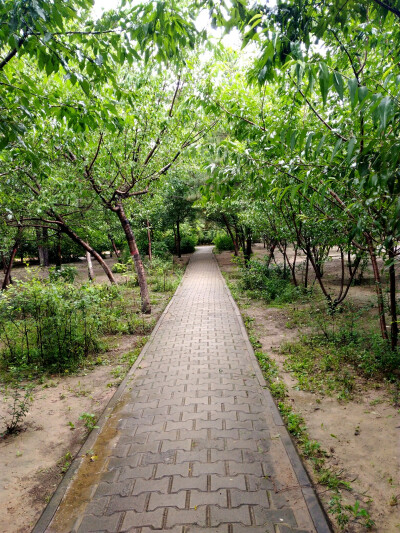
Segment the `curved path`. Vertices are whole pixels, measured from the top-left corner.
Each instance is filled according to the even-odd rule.
[[[123,532],[148,533],[153,530],[177,533],[213,532],[218,533],[251,533],[330,532],[329,527],[307,476],[268,391],[252,351],[238,310],[220,273],[211,247],[203,247],[193,255],[181,284],[159,322],[148,344],[101,420],[98,436],[92,432],[79,459],[64,480],[36,526],[33,532]]]

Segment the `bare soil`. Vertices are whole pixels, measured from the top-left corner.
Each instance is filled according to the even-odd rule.
[[[352,504],[357,498],[369,512],[376,525],[372,530],[381,533],[394,533],[400,530],[400,410],[393,403],[393,399],[385,383],[357,378],[354,396],[350,401],[344,402],[335,398],[298,390],[296,378],[282,367],[285,359],[278,351],[282,343],[297,340],[300,331],[286,326],[288,319],[288,309],[269,306],[262,302],[245,298],[239,302],[242,314],[253,319],[254,333],[262,346],[262,350],[278,363],[281,379],[287,384],[289,399],[295,412],[301,414],[305,420],[310,438],[319,442],[322,448],[328,452],[327,462],[353,486],[352,493],[343,492],[344,500]],[[371,271],[366,271],[366,284],[350,288],[350,297],[354,303],[363,304],[375,300]],[[222,271],[234,276],[235,267],[230,251],[215,255]],[[311,464],[306,463],[306,467],[324,506],[328,510],[330,495],[326,488],[317,483]],[[339,265],[339,255],[332,254],[325,273],[330,286],[334,287]],[[365,527],[350,523],[346,531],[366,531]],[[267,252],[259,243],[254,250],[256,256],[264,256]],[[334,531],[342,531],[335,523]],[[276,253],[278,262],[283,259]],[[377,321],[376,316],[372,314],[372,319]]]
[[[18,434],[0,438],[0,533],[23,533],[31,531],[62,478],[72,459],[78,452],[88,433],[83,420],[78,419],[82,413],[94,414],[97,421],[129,368],[123,356],[142,344],[143,338],[135,335],[110,336],[106,340],[110,350],[91,360],[75,374],[70,376],[60,375],[47,376],[36,382],[32,395],[33,399],[21,430]],[[170,295],[163,293],[152,293],[152,320],[156,321],[167,304]],[[6,390],[0,382],[0,415],[10,420],[11,391]],[[33,273],[23,268],[15,268],[12,273],[14,279],[27,279],[33,275],[47,277],[47,269],[38,269]],[[87,272],[86,261],[71,264],[78,269],[77,283],[87,281]],[[96,282],[104,284],[108,281],[101,267],[94,263]],[[190,256],[185,254],[177,263],[184,265],[188,262]],[[117,281],[124,282],[124,276],[116,274]],[[0,418],[0,433],[5,430],[3,422]],[[114,263],[115,259],[107,259],[110,266]]]

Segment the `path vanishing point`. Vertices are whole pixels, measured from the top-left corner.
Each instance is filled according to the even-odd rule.
[[[175,533],[271,533],[308,532],[327,533],[331,531],[311,484],[263,379],[238,310],[224,281],[210,247],[202,247],[192,256],[182,282],[158,323],[146,347],[115,395],[99,422],[99,429],[93,431],[33,530],[34,533],[50,532],[59,533],[119,532],[148,533],[155,531]]]

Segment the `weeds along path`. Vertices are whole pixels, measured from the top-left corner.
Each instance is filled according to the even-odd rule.
[[[178,533],[193,532],[246,533],[329,532],[329,527],[304,469],[262,378],[238,311],[220,273],[211,247],[202,247],[193,255],[181,285],[163,315],[129,380],[122,385],[113,409],[104,417],[97,436],[92,433],[81,455],[79,470],[67,476],[36,526],[34,532],[129,532],[146,533],[154,530]]]

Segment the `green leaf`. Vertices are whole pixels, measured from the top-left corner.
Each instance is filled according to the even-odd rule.
[[[358,87],[358,82],[356,78],[352,79],[349,79],[348,82],[349,91],[350,97],[350,101],[352,109],[354,109],[356,105],[357,101]]]
[[[339,96],[341,100],[343,100],[344,92],[344,83],[341,74],[334,70],[333,75],[333,82],[335,89]]]
[[[324,107],[326,105],[327,97],[330,86],[330,73],[326,64],[322,62],[321,62],[319,66],[319,81],[322,99],[323,99],[323,103]]]
[[[356,142],[356,138],[354,137],[352,137],[349,142],[348,144],[347,155],[347,163],[349,164],[351,160]]]
[[[308,136],[306,141],[305,152],[305,156],[307,160],[308,158],[312,140],[315,134],[313,133],[315,132],[311,132]]]
[[[392,102],[390,98],[391,97],[384,97],[381,101],[378,106],[378,114],[380,122],[380,129],[385,130],[387,126],[388,120],[391,114],[392,108]]]
[[[341,140],[343,139],[338,139],[338,140],[335,145],[332,153],[330,161],[332,161],[333,160],[335,156],[338,152],[341,147],[343,141]]]

